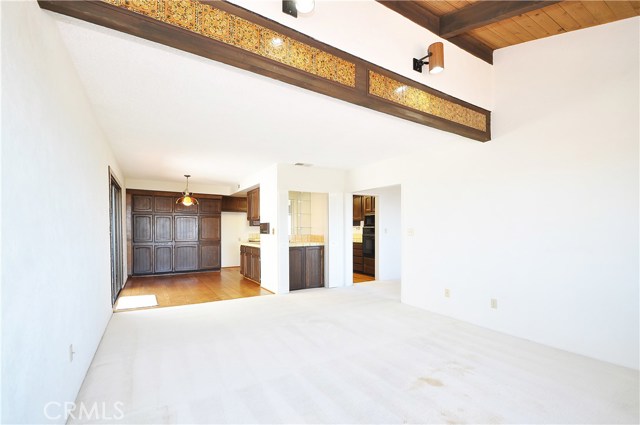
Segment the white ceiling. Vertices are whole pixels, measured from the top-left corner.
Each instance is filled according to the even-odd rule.
[[[200,184],[235,184],[247,176],[274,163],[304,162],[328,168],[350,169],[411,151],[431,141],[442,143],[456,136],[344,102],[229,66],[75,19],[51,13],[58,25],[96,115],[111,145],[119,165],[127,179],[182,181],[182,174],[193,174],[192,182]]]

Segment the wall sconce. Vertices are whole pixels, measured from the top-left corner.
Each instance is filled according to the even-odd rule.
[[[186,188],[184,192],[182,192],[182,196],[176,201],[176,204],[184,204],[182,205],[189,207],[187,206],[197,205],[199,204],[198,200],[194,197],[191,195],[193,194],[188,191],[188,178],[192,176],[189,175],[183,175],[187,178]]]
[[[422,73],[422,69],[423,65],[428,64],[429,66],[429,73],[434,74],[441,73],[444,69],[443,44],[442,42],[437,42],[432,44],[428,47],[428,51],[427,55],[419,59],[413,58],[413,69],[418,72]],[[429,61],[425,62],[424,60],[429,58]]]
[[[290,15],[297,18],[298,13],[306,14],[312,12],[315,6],[315,0],[282,0],[282,12]]]

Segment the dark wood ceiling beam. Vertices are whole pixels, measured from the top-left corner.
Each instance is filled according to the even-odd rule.
[[[439,35],[446,39],[462,34],[475,29],[525,13],[545,7],[560,2],[553,0],[545,1],[480,1],[453,12],[443,15],[440,19],[439,27],[440,29]]]
[[[377,2],[396,12],[415,23],[438,35],[439,33],[440,17],[420,6],[413,1],[394,1],[376,0]]]
[[[379,3],[401,15],[437,35],[440,35],[440,17],[420,6],[415,1],[395,1],[375,0]],[[456,37],[452,37],[449,41],[471,54],[490,64],[493,64],[493,49],[471,36],[463,35]]]
[[[490,64],[493,64],[493,49],[468,34],[462,34],[449,38],[448,41],[484,61]]]

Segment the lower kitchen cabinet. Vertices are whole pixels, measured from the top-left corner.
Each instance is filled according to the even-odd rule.
[[[261,269],[260,248],[256,247],[241,245],[240,249],[241,259],[241,274],[248,279],[252,280],[259,283],[261,280]]]
[[[303,246],[301,247],[290,247],[289,252],[289,279],[290,291],[302,289],[324,287],[324,246]]]
[[[353,271],[357,273],[364,273],[364,266],[363,247],[361,242],[353,242]]]
[[[375,258],[365,257],[363,262],[364,266],[364,271],[363,269],[364,274],[372,276],[375,276]]]

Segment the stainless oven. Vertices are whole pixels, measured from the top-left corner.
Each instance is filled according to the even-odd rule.
[[[375,225],[375,215],[365,215],[364,220],[364,226],[367,227],[374,227]]]

